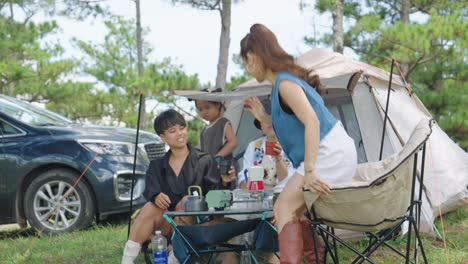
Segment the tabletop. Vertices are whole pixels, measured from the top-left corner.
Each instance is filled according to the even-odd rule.
[[[273,212],[273,208],[226,208],[225,210],[213,211],[214,210],[204,211],[187,212],[183,211],[174,211],[166,212],[165,214],[172,217],[181,216],[202,216],[209,215],[207,216],[220,215],[236,215],[257,214],[262,214],[266,212],[270,214],[274,213]]]

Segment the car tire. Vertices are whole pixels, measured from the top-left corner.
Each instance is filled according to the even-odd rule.
[[[67,169],[53,169],[42,173],[33,179],[27,188],[24,199],[24,208],[26,217],[32,227],[38,232],[48,234],[56,234],[86,228],[92,223],[95,215],[95,207],[91,190],[87,183],[82,180],[78,183],[74,189],[72,188],[79,176],[77,173]]]

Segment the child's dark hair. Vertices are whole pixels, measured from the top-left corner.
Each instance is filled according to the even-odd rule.
[[[225,106],[223,102],[215,101],[209,101],[203,100],[212,104],[218,105],[218,108],[220,112],[222,112],[226,110]],[[203,89],[200,90],[200,91],[213,93],[222,92],[222,88],[217,88],[212,90],[205,88]],[[195,105],[197,108],[197,101],[199,100],[195,100]]]
[[[155,118],[154,123],[154,128],[157,134],[160,135],[164,133],[164,131],[171,127],[175,125],[186,126],[186,122],[183,116],[178,112],[172,109],[170,109],[161,113]]]
[[[218,101],[205,101],[211,104],[217,105],[218,107],[218,109],[220,112],[225,111],[225,107],[223,103]],[[195,100],[195,105],[198,109],[197,102],[200,100]]]

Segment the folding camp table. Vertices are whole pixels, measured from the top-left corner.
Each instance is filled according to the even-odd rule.
[[[173,233],[172,242],[174,254],[182,264],[195,262],[198,257],[205,254],[209,256],[207,263],[211,261],[213,254],[224,252],[237,252],[248,251],[254,263],[259,263],[253,251],[260,249],[264,251],[275,252],[278,250],[276,227],[269,222],[272,216],[272,208],[240,209],[229,209],[222,211],[188,212],[168,212],[164,214],[164,218],[174,227],[175,232]],[[200,225],[202,224],[184,226],[178,225],[173,218],[183,216],[194,216],[198,217],[209,216],[233,216],[235,215],[243,215],[256,216],[252,219],[219,223],[211,225]],[[252,241],[241,244],[228,244],[227,240],[251,231],[255,231],[254,237]]]

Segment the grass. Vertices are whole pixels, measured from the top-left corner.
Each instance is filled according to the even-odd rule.
[[[55,264],[64,263],[72,264],[77,263],[120,263],[123,248],[127,235],[126,220],[118,219],[97,224],[86,230],[52,237],[42,237],[38,239],[29,228],[25,230],[4,231],[0,232],[0,263],[51,263]],[[444,216],[444,222],[448,255],[445,250],[444,243],[432,237],[422,236],[429,263],[438,263],[468,264],[468,208],[461,208]],[[385,249],[381,249],[372,256],[377,263],[394,264],[403,262],[395,254]],[[347,250],[340,250],[340,263],[350,263],[353,258]],[[390,243],[400,248],[405,248],[404,240],[398,239]],[[364,248],[365,244],[357,241],[354,245]],[[144,263],[141,253],[136,263]],[[436,224],[441,231],[441,224],[438,219]]]

